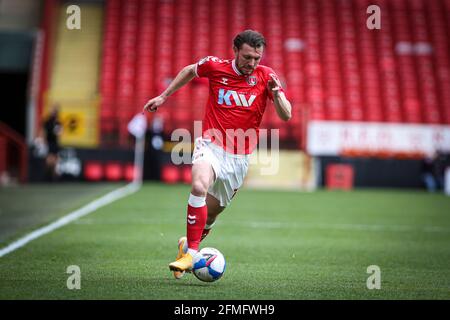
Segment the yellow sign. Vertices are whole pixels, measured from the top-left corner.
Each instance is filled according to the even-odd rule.
[[[85,134],[86,130],[86,112],[82,112],[78,111],[78,112],[69,111],[67,112],[61,112],[61,119],[63,126],[63,135],[69,138],[81,138]]]
[[[315,189],[317,184],[314,172],[314,162],[311,157],[300,151],[288,150],[284,150],[269,152],[265,150],[257,150],[251,155],[249,169],[244,183],[246,187],[261,189],[274,189],[289,190],[310,191]]]
[[[60,140],[62,146],[79,147],[98,147],[99,143],[99,134],[98,113],[99,103],[98,99],[86,100],[60,100],[56,102],[56,100],[49,98],[45,107],[47,112],[44,112],[44,117],[48,114],[52,106],[57,105],[59,106],[59,117],[63,127]]]

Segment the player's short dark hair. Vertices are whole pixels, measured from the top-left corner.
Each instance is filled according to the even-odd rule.
[[[265,47],[266,45],[266,41],[262,34],[256,31],[248,29],[242,32],[237,35],[236,36],[233,41],[234,46],[238,49],[242,49],[241,48],[244,43],[254,48],[258,48],[262,46]]]

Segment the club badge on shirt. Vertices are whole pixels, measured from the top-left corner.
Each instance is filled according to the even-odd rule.
[[[255,76],[251,76],[247,77],[247,83],[251,86],[255,86],[257,83],[257,77]]]

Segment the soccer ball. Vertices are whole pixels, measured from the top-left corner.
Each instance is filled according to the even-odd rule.
[[[200,280],[206,282],[212,282],[220,279],[225,271],[226,265],[225,259],[221,252],[214,248],[203,248],[194,256],[193,261],[193,272],[196,277]]]

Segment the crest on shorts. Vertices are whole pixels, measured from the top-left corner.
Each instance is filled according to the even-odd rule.
[[[257,83],[257,77],[255,76],[251,76],[247,77],[247,83],[251,86],[255,86]]]

